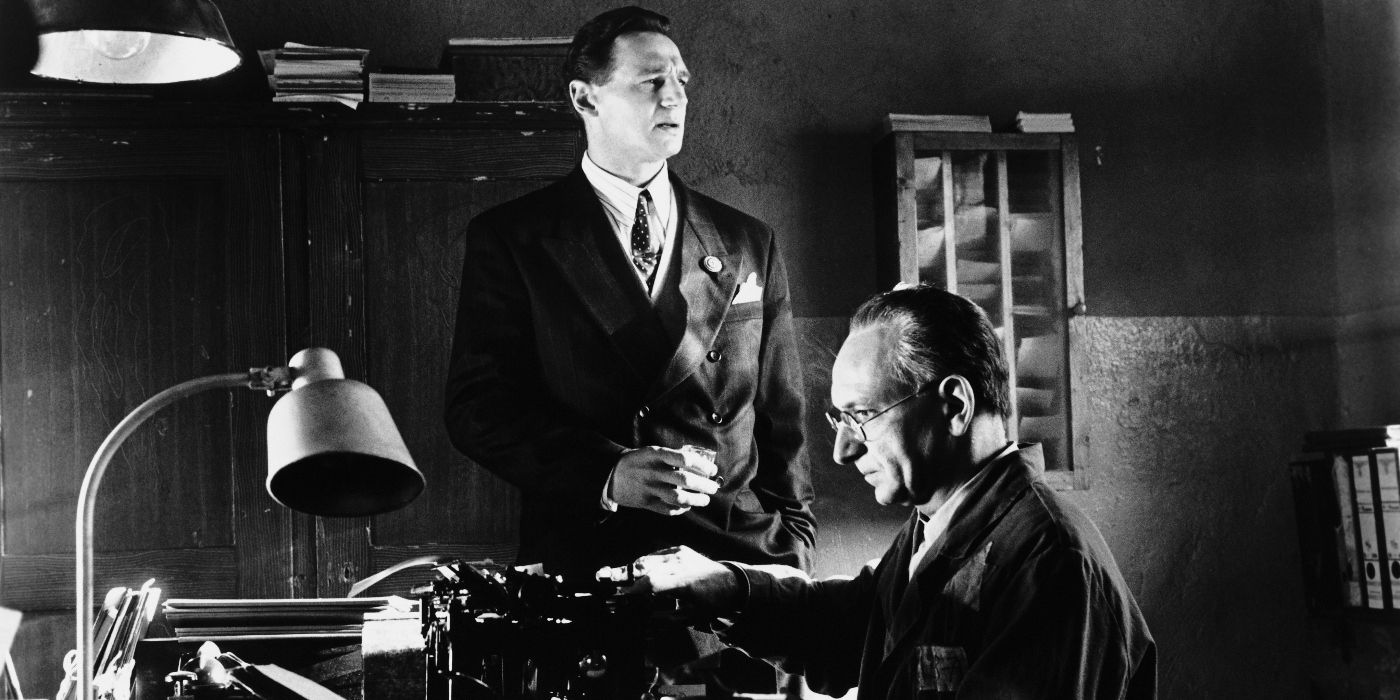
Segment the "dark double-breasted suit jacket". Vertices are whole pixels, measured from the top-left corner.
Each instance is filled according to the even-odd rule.
[[[518,487],[523,495],[519,563],[542,562],[554,573],[590,574],[600,566],[625,564],[642,554],[682,542],[712,557],[757,563],[780,563],[809,568],[815,535],[809,469],[801,451],[801,384],[786,277],[771,231],[759,221],[688,188],[672,175],[680,220],[663,289],[654,304],[634,272],[587,177],[578,169],[550,186],[480,214],[468,226],[461,294],[446,392],[446,422],[453,443],[472,460]],[[723,484],[709,506],[671,517],[624,507],[610,514],[599,506],[606,480],[624,449],[647,445],[678,447],[685,443],[715,449]]]

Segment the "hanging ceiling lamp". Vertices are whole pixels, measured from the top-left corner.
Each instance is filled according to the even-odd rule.
[[[30,73],[45,77],[84,82],[119,84],[169,83],[209,78],[231,71],[241,60],[218,9],[208,0],[34,0],[35,18],[39,33],[39,58]]]

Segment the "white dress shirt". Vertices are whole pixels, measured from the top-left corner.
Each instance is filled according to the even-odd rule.
[[[648,211],[651,232],[663,231],[664,236],[649,296],[654,302],[660,293],[669,270],[670,251],[675,243],[678,224],[675,214],[678,208],[669,178],[667,165],[663,162],[662,166],[643,187],[637,187],[601,168],[585,153],[580,166],[592,186],[611,222],[618,242],[628,260],[632,258],[631,233],[635,220],[637,200],[644,188],[650,193],[651,201]],[[610,497],[613,477],[611,471],[600,496],[600,508],[616,513],[619,505]],[[647,282],[645,276],[628,262],[645,290]]]
[[[613,226],[618,241],[628,260],[632,258],[631,233],[634,224],[638,198],[644,188],[651,194],[651,204],[647,207],[650,229],[653,233],[664,232],[650,293],[651,300],[655,301],[670,270],[670,252],[675,244],[678,222],[675,214],[678,208],[673,189],[668,176],[668,168],[664,161],[658,172],[642,187],[637,187],[601,168],[585,153],[580,166],[598,197]],[[647,281],[644,275],[632,266],[645,289]]]

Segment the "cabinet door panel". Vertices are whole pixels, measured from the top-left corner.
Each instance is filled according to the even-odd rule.
[[[47,620],[45,633],[16,648],[17,662],[37,688],[57,688],[62,651],[72,646],[73,534],[79,483],[98,444],[125,414],[156,393],[187,379],[285,361],[284,318],[275,292],[281,288],[278,188],[266,175],[276,172],[274,133],[248,130],[153,129],[132,130],[0,128],[0,349],[0,492],[5,520],[0,561],[0,604],[26,611],[28,620]],[[215,391],[185,399],[153,416],[128,439],[113,459],[96,499],[94,577],[97,598],[111,586],[136,586],[153,576],[165,597],[291,594],[290,517],[262,492],[265,447],[262,427],[270,402],[264,395]]]
[[[91,455],[118,418],[155,393],[186,378],[225,371],[227,343],[223,319],[202,307],[207,303],[224,305],[218,257],[217,184],[210,182],[122,181],[110,182],[14,182],[0,194],[0,285],[0,325],[5,431],[6,505],[32,527],[6,529],[5,554],[35,554],[72,551],[73,510],[69,505]],[[229,453],[228,401],[212,395],[196,397],[152,419],[150,429],[136,432],[117,455],[99,496],[95,530],[101,549],[120,549],[136,543],[159,548],[230,544],[228,488],[214,473],[200,468]],[[206,505],[177,518],[152,519],[146,509],[117,507],[147,501],[157,483],[168,502]]]
[[[367,371],[379,387],[430,487],[408,508],[377,518],[375,545],[469,542],[514,542],[517,535],[518,501],[515,490],[488,472],[472,465],[450,444],[443,421],[443,390],[455,322],[467,223],[480,211],[536,188],[537,183],[514,181],[471,183],[385,183],[365,187],[366,281],[366,326],[371,348]]]

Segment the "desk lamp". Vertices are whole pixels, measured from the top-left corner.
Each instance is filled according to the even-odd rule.
[[[273,406],[268,417],[268,491],[275,501],[295,510],[321,516],[364,516],[390,511],[408,503],[419,494],[425,485],[381,397],[369,386],[345,378],[338,356],[326,348],[309,348],[296,353],[285,367],[268,367],[189,380],[154,395],[122,419],[102,443],[87,469],[78,499],[75,533],[78,673],[80,700],[93,699],[93,555],[92,538],[96,492],[106,469],[118,448],[145,420],[170,403],[205,390],[243,387],[272,393],[290,391]]]
[[[241,60],[218,9],[208,0],[33,0],[40,55],[30,73],[44,77],[83,82],[118,84],[159,84],[210,78],[231,71]]]

